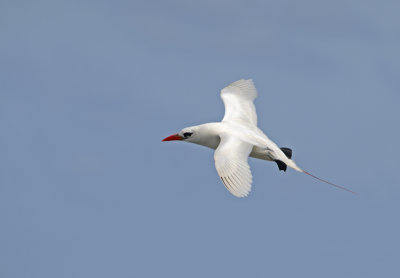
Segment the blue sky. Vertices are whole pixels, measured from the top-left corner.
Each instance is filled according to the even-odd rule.
[[[398,260],[400,245],[398,159],[399,155],[400,22],[398,1],[60,1],[0,1],[0,14],[0,276],[5,278],[40,277],[346,277],[398,277],[400,270]],[[225,112],[218,92],[226,85],[241,78],[253,78],[259,93],[256,103],[260,128],[279,145],[291,147],[298,166],[360,193],[357,197],[293,171],[280,172],[273,163],[250,159],[253,176],[253,190],[247,199],[237,199],[224,188],[215,171],[212,151],[195,145],[173,142],[161,144],[161,139],[187,126],[220,120]]]

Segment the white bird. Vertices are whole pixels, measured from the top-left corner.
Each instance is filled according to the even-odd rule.
[[[165,138],[161,141],[167,141],[180,140],[205,146],[210,148],[215,149],[214,157],[216,169],[225,187],[236,197],[244,197],[248,195],[251,190],[252,180],[252,176],[248,162],[248,156],[252,157],[276,162],[280,170],[286,171],[287,166],[297,171],[302,172],[326,183],[353,193],[356,193],[344,187],[329,182],[312,175],[304,170],[300,169],[292,159],[292,150],[288,148],[280,148],[263,133],[257,126],[257,116],[255,107],[253,102],[257,95],[257,91],[252,80],[246,80],[242,79],[230,84],[221,91],[221,97],[225,106],[225,115],[221,122],[208,123],[200,125],[188,127],[183,129],[178,133]]]

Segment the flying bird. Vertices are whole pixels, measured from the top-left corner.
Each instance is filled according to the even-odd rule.
[[[221,122],[208,123],[184,128],[180,132],[164,138],[162,141],[171,141],[178,140],[197,144],[205,146],[215,150],[214,157],[216,169],[225,187],[236,197],[246,197],[251,190],[252,180],[252,176],[248,161],[249,156],[254,158],[271,161],[276,163],[280,171],[286,171],[288,167],[308,175],[321,181],[355,194],[356,193],[346,188],[317,177],[299,168],[292,159],[292,150],[289,148],[281,148],[266,136],[262,130],[257,127],[257,116],[255,107],[253,102],[257,95],[257,91],[252,80],[246,80],[242,79],[232,83],[221,90],[221,97],[224,103],[225,109],[225,113]]]

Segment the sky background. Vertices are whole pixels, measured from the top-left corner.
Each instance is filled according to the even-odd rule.
[[[399,121],[400,87],[400,1],[294,1],[45,1],[0,0],[0,274],[1,278],[140,277],[399,277],[400,235]],[[214,168],[213,151],[196,145],[160,140],[184,127],[223,119],[224,108],[218,92],[226,85],[241,78],[253,78],[259,93],[256,104],[260,128],[280,146],[290,147],[299,166],[310,172],[358,192],[355,196],[294,171],[280,172],[274,163],[250,159],[253,176],[253,188],[248,198],[238,199],[225,190]]]

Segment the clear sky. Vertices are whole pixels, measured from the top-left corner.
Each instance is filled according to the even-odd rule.
[[[0,278],[173,277],[364,277],[399,277],[400,227],[399,129],[400,79],[400,1],[298,1],[294,0],[280,1],[31,1],[1,0],[0,8]],[[242,78],[253,78],[259,93],[256,103],[260,128],[280,146],[290,147],[299,166],[333,182],[344,185],[360,193],[355,196],[293,171],[282,172],[271,162],[249,159],[254,179],[252,193],[245,199],[235,198],[224,188],[215,171],[212,150],[179,142],[160,142],[163,138],[187,126],[220,120],[225,112],[219,93],[225,85]]]

